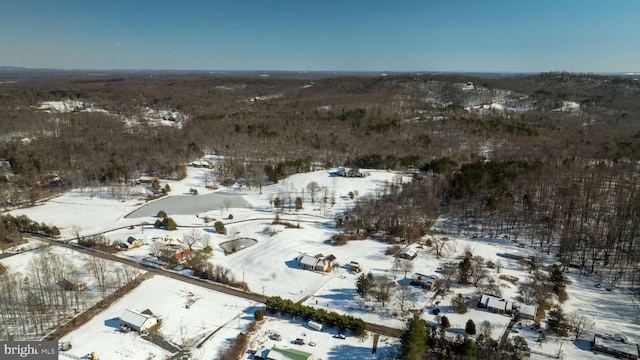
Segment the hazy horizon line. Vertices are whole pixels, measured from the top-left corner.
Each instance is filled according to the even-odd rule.
[[[37,68],[8,65],[1,65],[0,71],[42,71],[73,72],[90,72],[121,73],[125,72],[134,73],[151,73],[155,72],[160,73],[206,73],[211,74],[240,73],[263,74],[275,73],[302,74],[319,74],[323,73],[342,74],[375,74],[384,75],[391,74],[395,75],[408,74],[451,74],[471,75],[478,74],[533,75],[537,74],[550,73],[588,74],[601,75],[624,75],[629,76],[640,75],[640,71],[630,71],[592,72],[561,70],[535,71],[515,71],[511,70],[497,71],[473,71],[431,70],[288,70],[266,69],[171,69],[135,68],[75,68],[69,69],[50,67]],[[88,75],[103,75],[97,73]]]

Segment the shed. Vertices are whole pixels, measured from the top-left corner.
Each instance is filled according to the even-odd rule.
[[[361,266],[358,262],[354,261],[350,261],[347,265],[346,263],[346,267],[355,273],[358,273],[362,271],[362,267]]]
[[[418,253],[416,249],[408,247],[403,248],[398,255],[399,258],[408,259],[408,260],[412,260],[416,258]]]
[[[128,243],[128,248],[133,248],[138,247],[143,245],[143,243],[142,241],[131,236],[129,236],[126,241],[127,245]]]
[[[593,350],[594,350],[613,355],[618,358],[621,358],[637,360],[640,356],[640,347],[636,344],[628,343],[624,341],[619,341],[607,335],[595,334],[591,346]]]
[[[147,311],[143,312],[139,312],[131,309],[127,309],[120,317],[121,326],[125,326],[133,330],[138,331],[143,331],[157,324],[158,320],[155,316],[149,314]]]
[[[77,284],[73,283],[66,279],[62,279],[55,284],[60,288],[65,291],[82,291],[86,290],[86,286],[83,284]]]
[[[269,360],[313,360],[312,354],[300,350],[294,349],[273,347],[268,353],[266,359]]]

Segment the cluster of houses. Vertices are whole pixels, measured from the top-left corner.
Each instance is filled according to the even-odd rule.
[[[365,177],[369,174],[365,173],[361,173],[358,168],[352,168],[348,169],[343,167],[338,167],[335,173],[337,175],[343,177],[347,177],[351,178],[352,177]]]
[[[189,162],[189,166],[199,168],[206,168],[213,169],[214,167],[213,163],[209,162],[211,161],[203,160],[196,160],[190,163]]]
[[[337,266],[337,258],[332,254],[325,256],[322,254],[318,254],[314,256],[303,254],[297,258],[297,263],[299,267],[306,270],[315,271],[330,272],[333,268]]]

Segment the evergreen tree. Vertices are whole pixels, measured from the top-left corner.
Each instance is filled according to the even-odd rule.
[[[214,224],[214,230],[220,234],[226,235],[227,231],[227,230],[224,224],[220,221],[216,221]]]
[[[459,334],[453,346],[453,351],[457,354],[462,356],[465,358],[475,358],[477,351],[477,343],[465,335],[463,339]]]
[[[411,319],[408,320],[406,328],[400,339],[401,344],[400,353],[400,359],[405,360],[422,360],[426,352],[426,346],[427,334],[424,322],[418,315],[414,315]]]
[[[373,275],[370,271],[366,274],[362,273],[356,280],[356,290],[360,297],[364,298],[368,295],[375,285],[375,280]]]
[[[469,257],[466,257],[459,263],[458,268],[459,266],[458,273],[458,282],[461,284],[467,284],[468,282],[468,274],[471,267],[471,263]]]
[[[562,272],[562,271],[557,268],[555,268],[550,274],[550,275],[549,279],[553,286],[553,292],[557,294],[561,292],[565,288],[566,284],[566,278]]]
[[[445,316],[443,315],[441,318],[441,325],[443,329],[448,329],[450,327],[450,323],[449,319]]]
[[[562,308],[556,305],[548,312],[547,317],[547,327],[550,332],[556,334],[560,336],[568,336],[568,328],[567,321],[563,312]]]
[[[512,340],[513,341],[512,345],[512,349],[515,359],[520,360],[526,359],[530,357],[531,353],[530,348],[527,342],[523,337],[519,336],[515,336]]]
[[[476,326],[473,320],[471,319],[469,319],[466,324],[465,328],[465,332],[468,334],[472,335],[476,334]]]
[[[456,313],[463,314],[467,312],[467,307],[465,303],[465,301],[462,295],[458,294],[452,298],[451,302],[451,306],[452,308]]]

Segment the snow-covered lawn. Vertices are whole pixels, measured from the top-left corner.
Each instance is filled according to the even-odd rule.
[[[231,341],[240,332],[244,331],[247,325],[253,318],[253,313],[257,308],[251,301],[223,294],[162,276],[156,276],[143,282],[136,288],[81,327],[64,337],[61,341],[72,343],[73,348],[69,353],[79,356],[94,352],[102,359],[147,359],[151,356],[161,359],[171,354],[150,341],[142,339],[137,332],[124,333],[120,331],[119,317],[128,309],[140,311],[149,310],[162,321],[157,331],[169,342],[192,350],[192,359],[205,359],[215,358],[219,351],[228,347]],[[202,344],[200,348],[195,347]]]
[[[288,318],[279,319],[267,316],[251,339],[249,346],[250,350],[269,349],[273,347],[297,349],[312,354],[315,360],[337,360],[376,359],[383,355],[394,358],[399,346],[399,339],[381,336],[378,341],[376,354],[372,356],[373,334],[368,334],[364,337],[347,336],[343,339],[333,338],[338,333],[336,329],[324,329],[320,331],[311,328],[301,320],[292,320]],[[298,345],[293,342],[299,338],[304,341],[304,345]],[[272,334],[277,334],[281,335],[281,340],[274,340]],[[242,359],[252,359],[248,355]],[[316,344],[311,347],[310,342]]]
[[[146,205],[141,197],[119,200],[110,196],[108,190],[94,196],[88,191],[73,191],[31,208],[16,210],[13,214],[25,214],[34,220],[60,226],[63,240],[74,238],[73,227],[79,227],[83,236],[105,231],[105,236],[113,241],[122,241],[131,236],[143,240],[144,246],[117,253],[122,257],[142,261],[150,258],[154,244],[168,238],[179,244],[191,230],[207,234],[213,251],[210,262],[230,269],[237,281],[246,281],[251,291],[268,296],[279,296],[297,301],[303,299],[307,305],[360,317],[367,321],[402,329],[404,316],[395,297],[383,307],[378,301],[358,299],[355,289],[356,275],[342,266],[330,273],[310,272],[297,267],[296,258],[302,254],[334,254],[341,266],[355,260],[362,265],[364,273],[371,271],[374,276],[392,276],[398,285],[407,285],[409,281],[403,274],[392,272],[394,257],[385,253],[390,244],[371,239],[352,241],[340,247],[326,242],[339,230],[335,228],[335,218],[355,203],[348,192],[357,193],[356,198],[368,195],[381,195],[380,187],[386,184],[410,181],[409,177],[394,172],[366,170],[370,175],[363,178],[345,178],[336,176],[327,170],[292,175],[276,184],[262,187],[261,191],[237,185],[210,190],[204,186],[215,177],[215,170],[189,167],[187,177],[180,181],[161,181],[161,186],[167,184],[172,188],[169,196],[189,194],[190,189],[196,189],[199,195],[182,197],[187,204],[177,209],[163,208],[180,226],[175,232],[152,228],[156,216],[126,218],[127,214]],[[438,236],[449,238],[437,256],[434,248],[423,243],[410,245],[418,252],[411,273],[442,276],[439,269],[446,262],[458,263],[467,251],[501,265],[501,269],[489,269],[489,275],[497,280],[505,299],[512,301],[518,297],[518,285],[529,282],[530,274],[524,266],[504,255],[528,256],[536,253],[535,249],[505,238],[485,238],[446,233]],[[640,342],[640,315],[638,299],[622,290],[616,289],[612,292],[596,288],[592,279],[575,277],[571,274],[573,284],[568,287],[569,299],[564,306],[566,312],[580,312],[596,320],[596,331],[625,333],[633,342]],[[433,292],[413,287],[416,300],[407,306],[418,310],[427,322],[434,323],[433,308],[438,307],[450,320],[452,333],[462,333],[467,319],[473,319],[478,328],[484,319],[492,323],[494,339],[500,337],[509,321],[508,317],[470,306],[466,314],[454,314],[450,308],[451,297],[459,293],[470,299],[480,294],[476,287],[455,285],[455,280],[449,294],[435,298]],[[576,357],[600,356],[584,350],[584,344],[550,338],[540,346],[537,342],[538,331],[529,330],[525,321],[524,328],[514,328],[528,340],[532,349],[547,354],[556,354],[563,341],[562,351]],[[212,191],[227,196],[241,197],[245,205],[238,207],[223,203],[213,203],[205,210],[191,211],[188,202]],[[292,228],[273,224],[276,215],[271,203],[277,196],[288,205],[298,196],[303,200],[303,210],[296,211],[288,206],[278,217],[301,228]],[[226,256],[219,244],[240,237],[254,238],[258,243]],[[171,309],[167,307],[161,314],[170,318],[160,329],[172,337],[183,338],[183,325],[172,325]],[[170,286],[162,284],[164,291],[154,292],[156,302],[161,304],[180,302],[183,296],[167,290]],[[212,312],[201,314],[195,326],[210,328],[215,318]],[[222,221],[227,229],[227,236],[213,231],[213,221],[205,223],[205,218]],[[307,186],[311,182],[318,183],[320,189],[312,203]],[[128,335],[117,334],[118,339],[142,344],[147,342]],[[242,328],[242,320],[238,326],[229,326],[231,330],[225,339],[232,339]],[[214,301],[214,308],[228,309],[230,300]],[[122,305],[107,316],[116,317],[126,306],[139,308],[139,305]],[[252,306],[246,303],[228,313],[239,314]],[[262,328],[286,326],[279,321],[270,320]],[[329,350],[323,358],[339,358],[340,351]],[[501,274],[518,278],[515,284],[498,278]],[[329,199],[335,197],[335,204],[321,200],[326,192]],[[189,337],[196,336],[196,330],[188,324]],[[448,229],[445,222],[438,222],[435,228]],[[90,351],[93,344],[88,337],[85,351]],[[193,244],[194,249],[201,249],[206,244]],[[554,262],[554,258],[546,258],[546,265]],[[140,188],[133,188],[132,192],[141,193]],[[240,319],[251,317],[244,312]],[[207,295],[202,300],[215,297]]]

